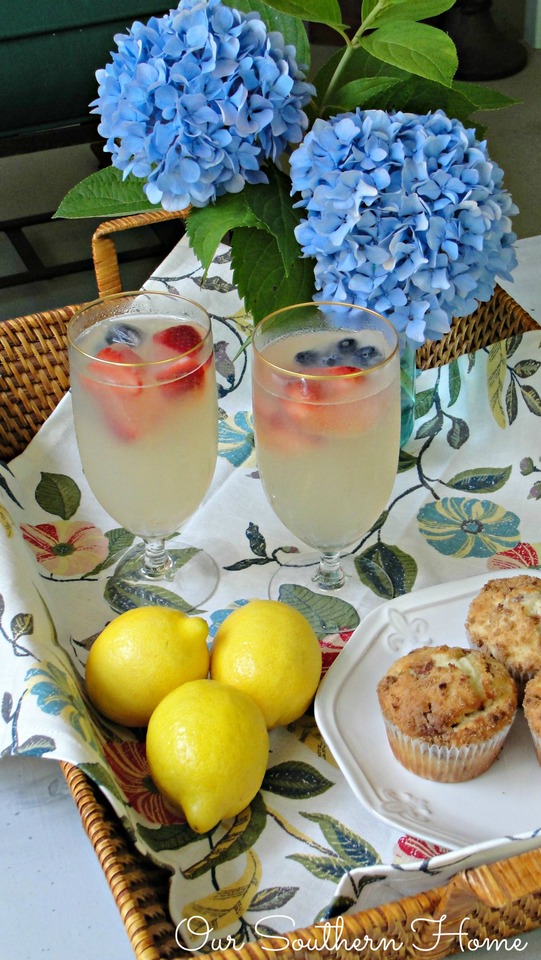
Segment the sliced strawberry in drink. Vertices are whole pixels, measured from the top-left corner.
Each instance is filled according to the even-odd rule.
[[[103,384],[109,384],[116,387],[120,387],[132,396],[140,394],[143,388],[143,381],[141,372],[137,365],[142,364],[142,359],[131,347],[122,345],[105,347],[97,353],[95,361],[91,361],[88,367],[88,371],[92,376],[92,389],[99,392]]]
[[[289,379],[284,386],[284,392],[289,400],[296,401],[300,405],[321,403],[336,392],[338,385],[333,378],[359,372],[358,368],[347,366],[325,367],[315,366],[306,370],[306,375]],[[312,412],[308,406],[299,406],[293,415],[295,419],[302,420],[312,416]],[[311,377],[317,378],[325,377],[329,380],[311,379]],[[347,382],[343,382],[348,386]]]
[[[285,415],[289,421],[296,424],[300,429],[317,433],[335,430],[339,433],[350,430],[345,413],[344,402],[351,408],[351,401],[355,399],[359,383],[359,377],[348,378],[350,374],[360,374],[359,368],[349,365],[325,366],[314,366],[304,369],[302,376],[289,379],[282,388],[286,398],[282,401]]]
[[[179,324],[178,325],[167,327],[153,335],[153,340],[169,348],[173,354],[184,354],[196,347],[202,342],[202,337],[192,324]]]
[[[334,366],[330,365],[328,366],[314,366],[306,370],[306,374],[313,376],[342,376],[360,372],[358,367],[347,365]]]
[[[164,363],[163,369],[157,369],[156,378],[171,395],[177,395],[200,385],[203,381],[205,373],[198,348],[203,342],[200,333],[190,324],[181,324],[168,327],[153,335],[153,341],[159,348],[156,359],[167,360],[171,359],[172,362]]]
[[[138,366],[143,360],[130,346],[116,345],[106,347],[98,352],[95,359],[88,364],[88,376],[80,378],[83,384],[95,397],[112,432],[121,439],[128,441],[136,440],[142,429],[141,407],[143,400],[143,380],[141,371]]]

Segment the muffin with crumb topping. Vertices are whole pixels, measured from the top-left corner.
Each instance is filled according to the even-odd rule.
[[[541,672],[529,680],[525,688],[523,703],[523,708],[539,762],[541,766]]]
[[[533,575],[522,574],[489,580],[472,601],[469,608],[465,625],[472,644],[502,662],[515,679],[518,686],[519,702],[521,701],[525,685],[535,674],[541,671],[541,579]]]
[[[405,768],[424,778],[441,782],[461,782],[478,776],[490,767],[501,750],[514,718],[517,706],[516,684],[504,666],[492,657],[479,651],[441,645],[420,647],[394,662],[378,683],[377,693],[389,743],[396,758]]]

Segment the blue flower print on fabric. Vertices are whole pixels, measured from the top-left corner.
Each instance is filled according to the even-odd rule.
[[[520,520],[517,515],[491,501],[451,497],[427,504],[420,509],[417,519],[420,532],[431,546],[442,554],[459,558],[472,557],[489,557],[498,552],[515,546],[520,540]]]
[[[254,450],[253,421],[251,413],[247,411],[238,411],[232,420],[219,421],[218,432],[218,454],[227,459],[233,466],[238,467],[248,459]]]
[[[245,605],[249,602],[247,599],[241,599],[234,602],[230,607],[221,609],[214,612],[210,615],[209,633],[210,637],[214,637],[220,626],[233,611]]]

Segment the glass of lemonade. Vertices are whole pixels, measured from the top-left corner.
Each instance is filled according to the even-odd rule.
[[[211,483],[216,463],[218,411],[211,324],[207,312],[198,304],[173,293],[138,291],[107,296],[85,306],[72,318],[67,332],[74,422],[79,450],[86,479],[100,504],[117,523],[144,541],[123,556],[113,576],[155,591],[158,585],[181,596],[189,609],[203,602],[215,589],[218,574],[216,564],[204,551],[189,547],[174,536],[182,524],[197,510]]]
[[[281,597],[284,583],[304,585],[317,592],[339,596],[359,607],[360,581],[341,554],[358,541],[376,521],[387,502],[396,476],[400,435],[400,370],[397,332],[389,322],[374,312],[344,303],[313,303],[295,305],[272,313],[256,326],[253,337],[253,405],[257,463],[265,493],[275,513],[288,529],[316,552],[308,556],[298,555],[281,565],[270,583],[270,596]],[[329,633],[341,625],[329,624]]]

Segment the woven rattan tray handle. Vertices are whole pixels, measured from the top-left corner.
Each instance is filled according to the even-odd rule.
[[[445,916],[452,923],[458,918],[463,917],[478,909],[481,904],[493,909],[499,909],[540,894],[541,888],[541,850],[535,850],[514,857],[510,859],[464,871],[454,876],[446,886],[436,916]]]
[[[92,253],[98,290],[100,296],[122,292],[122,284],[117,249],[111,235],[118,232],[137,227],[147,226],[171,219],[185,219],[188,213],[186,209],[181,211],[169,212],[162,210],[152,211],[125,217],[121,217],[101,223],[95,231],[92,238]]]

